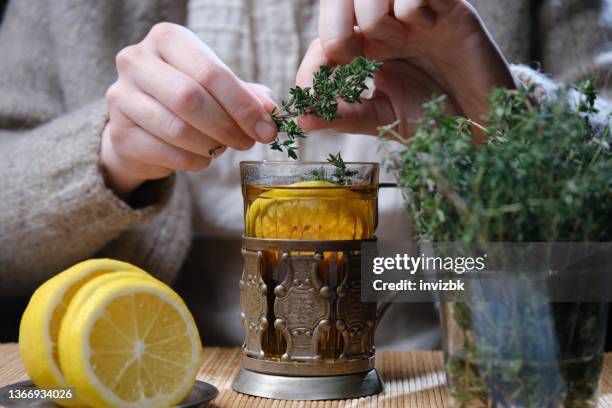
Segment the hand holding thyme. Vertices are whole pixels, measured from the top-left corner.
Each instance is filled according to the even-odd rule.
[[[295,86],[289,91],[290,99],[281,101],[281,107],[270,113],[280,132],[285,133],[287,137],[283,142],[277,137],[270,145],[271,149],[281,151],[286,150],[289,157],[293,159],[297,159],[295,142],[296,138],[305,138],[305,131],[294,121],[298,117],[308,115],[314,115],[330,122],[341,117],[338,111],[338,101],[342,100],[348,103],[360,103],[362,93],[367,89],[367,78],[373,78],[375,71],[379,69],[381,63],[370,61],[363,57],[357,57],[350,64],[331,68],[326,65],[321,65],[319,70],[314,75],[312,87],[305,87]]]

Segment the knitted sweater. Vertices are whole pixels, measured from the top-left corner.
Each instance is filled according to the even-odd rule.
[[[217,174],[229,171],[227,163],[190,177],[180,174],[170,179],[144,184],[127,204],[105,186],[100,167],[99,147],[101,131],[107,120],[107,109],[103,98],[106,90],[116,77],[114,57],[121,48],[141,40],[156,22],[169,21],[186,24],[187,0],[112,0],[84,2],[69,0],[12,0],[8,5],[0,32],[0,200],[0,299],[28,296],[38,284],[77,261],[96,256],[109,256],[133,262],[167,281],[174,281],[185,260],[193,234],[193,226],[210,236],[219,235],[214,225],[207,231],[200,217],[202,197],[214,193]],[[510,61],[517,63],[541,62],[542,69],[563,80],[576,81],[597,73],[605,78],[612,62],[607,39],[612,29],[612,18],[603,1],[554,0],[500,2],[496,0],[473,0],[474,4]],[[189,24],[227,64],[246,80],[262,82],[279,92],[290,86],[305,48],[316,33],[317,0],[295,0],[279,2],[246,0],[194,0],[189,9],[195,14],[195,3],[204,17]],[[544,93],[555,84],[527,68],[514,66],[514,72],[522,81],[539,83]],[[215,214],[211,223],[224,224],[221,214]],[[197,188],[204,181],[211,183],[208,190]],[[235,165],[239,156],[224,160]]]

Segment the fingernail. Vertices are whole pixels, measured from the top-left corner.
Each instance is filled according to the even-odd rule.
[[[262,120],[257,123],[255,127],[255,131],[259,139],[264,142],[268,142],[272,140],[277,133],[277,129],[275,125],[269,121]]]
[[[255,142],[253,139],[247,136],[245,136],[241,138],[238,144],[238,150],[246,150],[253,146],[253,145]]]

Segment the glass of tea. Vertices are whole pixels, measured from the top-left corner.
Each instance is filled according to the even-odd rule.
[[[354,392],[335,396],[375,393],[381,386],[374,369],[374,332],[376,325],[376,303],[361,302],[361,243],[374,241],[377,222],[377,200],[379,169],[378,163],[346,163],[346,167],[340,168],[326,162],[264,162],[242,162],[240,166],[244,201],[245,232],[243,242],[244,271],[240,282],[241,298],[241,321],[246,330],[243,348],[243,368],[250,372],[281,376],[324,377],[355,374],[355,384],[362,384],[363,376],[369,373],[372,386],[364,391],[362,386],[348,387]],[[237,390],[253,394],[252,388],[234,385]]]
[[[245,329],[245,338],[242,349],[242,367],[234,381],[233,388],[238,392],[270,398],[291,399],[334,399],[355,398],[381,392],[382,383],[374,367],[374,333],[377,321],[376,302],[361,302],[361,252],[363,243],[376,241],[378,179],[379,167],[377,163],[346,163],[345,167],[339,168],[328,162],[242,162],[240,166],[244,204],[244,235],[242,239],[243,272],[240,281],[240,320]],[[302,386],[295,388],[296,377]]]

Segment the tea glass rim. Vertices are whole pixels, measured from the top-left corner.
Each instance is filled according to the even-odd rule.
[[[270,161],[266,160],[257,161],[253,160],[249,160],[245,161],[239,161],[240,166],[244,165],[257,164],[266,164],[281,165],[281,164],[288,165],[326,165],[333,166],[333,164],[327,161],[284,161],[274,160]],[[380,167],[380,162],[354,161],[346,161],[345,164],[350,165],[371,165],[375,166]]]
[[[285,180],[283,183],[267,181],[269,182],[256,181],[248,175],[252,170],[256,172],[261,172],[260,176],[253,176],[257,179],[260,179],[264,173],[271,173],[267,176],[284,178],[303,177],[309,169],[319,168],[323,169],[327,172],[337,168],[333,163],[321,161],[257,161],[251,160],[249,161],[241,161],[239,166],[241,175],[241,183],[243,186],[248,185],[255,185],[284,186],[297,181],[305,181],[301,178],[291,181]],[[380,182],[379,177],[381,166],[380,162],[345,162],[346,168],[350,170],[356,170],[357,174],[362,175],[358,179],[364,179],[349,185],[354,188],[358,186],[369,186],[374,185],[378,187]],[[311,188],[332,188],[332,186],[321,186],[319,187],[308,187]],[[285,174],[275,174],[280,172]]]

